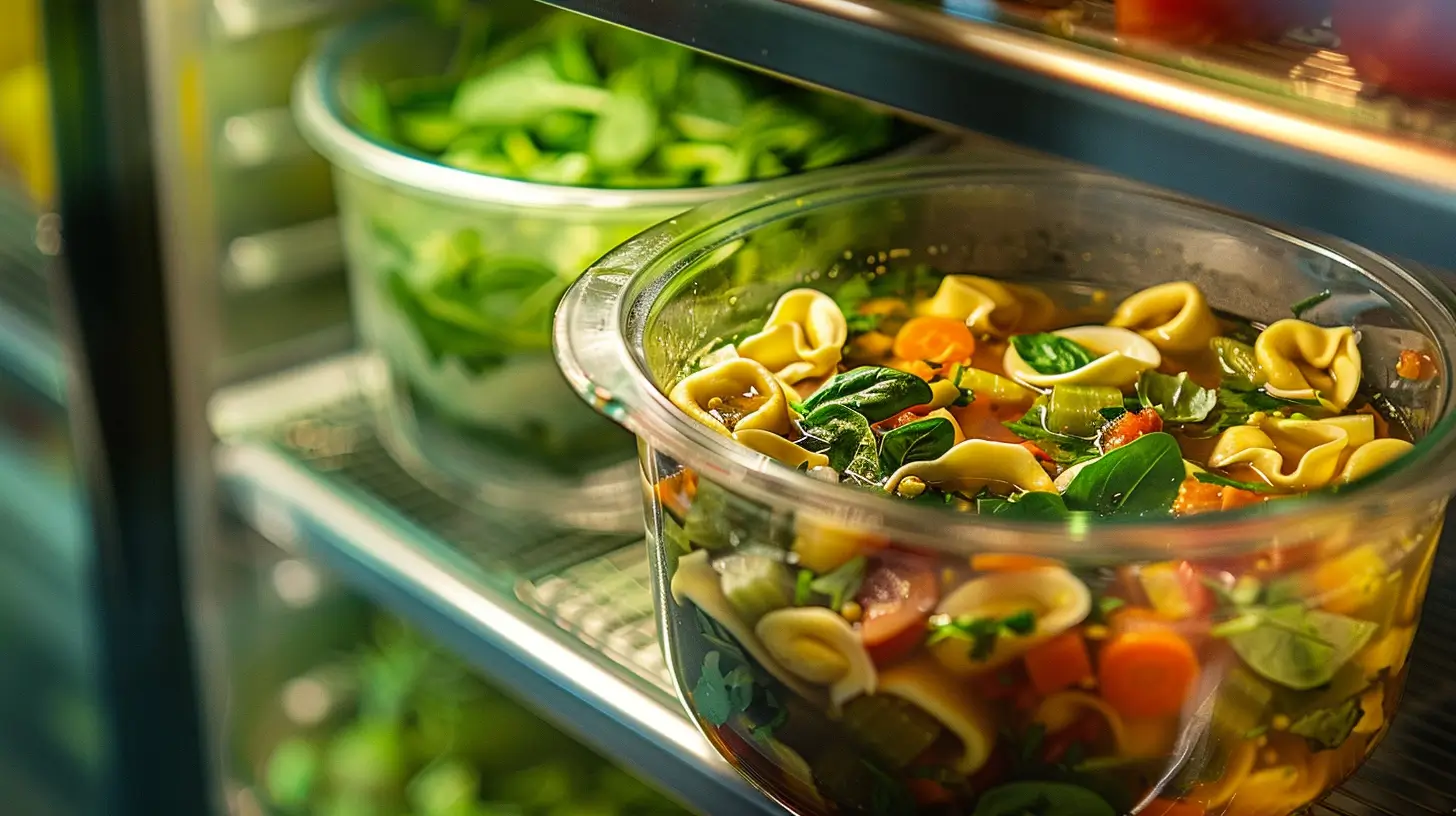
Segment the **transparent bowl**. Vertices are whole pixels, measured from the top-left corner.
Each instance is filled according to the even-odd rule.
[[[359,83],[442,72],[453,51],[450,33],[415,16],[394,11],[361,21],[332,37],[300,72],[294,95],[295,114],[307,138],[332,163],[356,321],[362,344],[383,362],[381,424],[392,454],[441,488],[464,487],[495,505],[537,507],[545,489],[558,498],[554,505],[593,506],[592,514],[610,527],[637,524],[636,496],[620,489],[623,478],[631,482],[631,438],[580,404],[565,384],[550,354],[551,316],[561,293],[593,260],[646,227],[702,203],[752,186],[651,190],[599,189],[551,185],[494,177],[450,167],[371,138],[353,127],[345,102]],[[426,268],[477,248],[519,285],[483,305],[470,332],[431,318],[429,294],[410,282]],[[925,137],[905,149],[914,153],[941,150],[951,143],[949,137]],[[526,16],[537,4],[522,4]]]
[[[709,205],[651,229],[605,257],[572,285],[557,313],[555,343],[563,371],[585,399],[638,435],[664,647],[682,699],[707,737],[755,786],[796,813],[1221,814],[1281,816],[1301,809],[1348,777],[1383,736],[1400,693],[1447,499],[1454,484],[1449,351],[1456,340],[1456,300],[1437,280],[1340,241],[1277,228],[1108,177],[1056,168],[937,162],[840,172]],[[703,351],[756,326],[780,293],[801,285],[831,290],[858,275],[905,273],[920,266],[1010,279],[1045,280],[1116,293],[1179,279],[1197,282],[1217,308],[1262,324],[1288,316],[1291,304],[1329,290],[1304,319],[1360,330],[1366,380],[1404,416],[1418,442],[1409,456],[1349,488],[1222,513],[1137,522],[1007,522],[937,509],[816,480],[713,433],[678,411],[663,393]],[[1245,575],[1280,593],[1287,626],[1260,622],[1261,641],[1242,641],[1258,669],[1196,619],[1174,632],[1197,651],[1199,673],[1174,713],[1146,714],[1141,703],[1106,705],[1092,667],[1075,684],[1027,682],[1014,655],[1004,671],[950,670],[923,638],[936,599],[974,576],[987,555],[1053,559],[1097,597],[1111,584],[1159,574],[1214,579],[1224,588]],[[856,553],[893,579],[888,612],[903,610],[911,623],[873,650],[860,650],[863,626],[849,643],[812,628],[776,634],[774,651],[724,597],[720,576],[738,555],[768,556],[789,566],[841,562]],[[1094,603],[1077,627],[1095,668],[1107,636],[1139,631],[1139,615]],[[1422,385],[1399,380],[1393,371],[1401,348],[1428,352],[1439,372]],[[791,240],[830,224],[854,224],[855,241],[837,247]],[[1143,680],[1153,693],[1163,678],[1155,672]]]

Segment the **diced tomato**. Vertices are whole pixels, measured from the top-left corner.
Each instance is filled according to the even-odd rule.
[[[1130,443],[1145,434],[1161,431],[1163,427],[1161,416],[1152,408],[1145,408],[1139,411],[1124,413],[1110,424],[1103,432],[1101,442],[1104,452]]]
[[[873,425],[875,429],[886,432],[910,423],[924,419],[932,409],[928,404],[909,408],[891,417]]]
[[[1435,375],[1435,365],[1429,354],[1412,349],[1402,349],[1396,368],[1397,375],[1404,379],[1413,380],[1427,380]]]
[[[1277,37],[1291,28],[1318,25],[1328,12],[1329,0],[1118,0],[1115,6],[1117,33],[1179,44],[1200,44],[1223,41]]]
[[[974,696],[978,699],[991,700],[1014,700],[1028,688],[1029,679],[1019,664],[1008,664],[992,672],[969,680]]]
[[[1419,97],[1456,98],[1456,52],[1449,47],[1456,34],[1456,4],[1446,0],[1335,0],[1332,22],[1341,39],[1341,47],[1362,80],[1391,91]]]
[[[1069,726],[1046,736],[1042,744],[1042,759],[1049,764],[1057,764],[1073,745],[1079,743],[1090,748],[1106,739],[1109,730],[1105,718],[1099,713],[1088,712],[1080,717]]]
[[[933,780],[924,778],[911,778],[906,781],[907,788],[916,804],[924,806],[935,805],[948,805],[954,803],[954,798],[951,792],[941,784]]]
[[[863,611],[859,629],[863,644],[874,662],[879,665],[891,663],[905,656],[916,648],[926,636],[926,623],[939,600],[939,586],[933,561],[898,552],[886,552],[877,557],[868,571],[856,597]]]

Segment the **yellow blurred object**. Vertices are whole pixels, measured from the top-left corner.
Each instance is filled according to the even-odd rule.
[[[44,207],[52,201],[55,188],[55,172],[47,79],[43,64],[34,61],[0,75],[0,166],[13,167],[32,199]]]
[[[6,0],[3,9],[3,23],[0,27],[0,73],[5,73],[22,66],[39,62],[40,46],[39,12],[37,0]]]

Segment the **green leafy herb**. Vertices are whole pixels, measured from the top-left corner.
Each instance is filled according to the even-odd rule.
[[[1288,403],[1258,390],[1243,391],[1221,386],[1218,391],[1217,411],[1213,416],[1213,423],[1207,432],[1212,435],[1228,428],[1246,424],[1253,413],[1274,411]]]
[[[978,800],[973,816],[1077,816],[1116,816],[1116,811],[1104,799],[1088,789],[1075,785],[1055,782],[1028,781],[1009,783],[986,791]]]
[[[832,405],[842,405],[859,414],[872,423],[881,421],[912,407],[929,403],[933,396],[929,385],[918,376],[892,368],[865,366],[835,375],[804,401],[804,407],[810,412]]]
[[[1236,480],[1208,471],[1201,471],[1194,474],[1195,479],[1200,482],[1228,487],[1232,487],[1258,493],[1267,493],[1274,492],[1274,488],[1269,485],[1262,483],[1247,482]]]
[[[954,422],[943,417],[935,417],[908,423],[890,431],[881,438],[879,457],[883,470],[890,474],[903,465],[911,462],[934,460],[950,450],[954,443],[956,428]]]
[[[1091,610],[1089,617],[1093,623],[1106,624],[1112,613],[1126,605],[1126,600],[1113,596],[1102,595],[1096,598]]]
[[[717,651],[711,651],[705,656],[701,671],[693,690],[692,699],[700,715],[712,725],[721,726],[727,723],[734,712],[734,700],[730,693],[727,679],[720,668],[721,657]]]
[[[875,483],[880,479],[879,461],[874,434],[867,419],[848,405],[841,403],[828,403],[817,407],[807,406],[811,412],[799,422],[805,437],[798,443],[810,452],[824,453],[829,459],[830,467],[839,472],[852,475],[866,483]]]
[[[1003,618],[963,616],[948,620],[932,619],[931,632],[926,644],[931,645],[947,640],[955,639],[970,641],[970,659],[983,662],[994,653],[996,645],[1003,633],[1008,633],[1013,636],[1025,636],[1034,633],[1036,621],[1034,611],[1024,610]]]
[[[1270,681],[1294,690],[1309,690],[1324,684],[1368,642],[1378,627],[1374,623],[1320,610],[1307,609],[1296,602],[1272,608],[1247,608],[1244,615],[1235,620],[1248,621],[1227,636],[1228,643],[1251,670]]]
[[[991,496],[977,498],[977,510],[979,514],[1010,520],[1041,520],[1056,521],[1065,519],[1071,514],[1061,496],[1054,492],[1038,492],[1026,492],[1010,499]]]
[[[1352,697],[1334,708],[1320,709],[1306,714],[1293,721],[1288,730],[1292,733],[1307,738],[1313,751],[1336,749],[1347,740],[1364,714],[1358,698]]]
[[[1093,512],[1103,516],[1156,517],[1170,512],[1186,473],[1181,452],[1176,440],[1167,433],[1157,432],[1142,435],[1129,444],[1116,448],[1085,467],[1073,478],[1062,497],[1069,509]]]
[[[847,598],[851,598],[857,593],[864,578],[866,563],[865,557],[858,556],[833,570],[820,576],[812,581],[809,586],[812,591],[829,598],[829,608],[836,610],[841,608]]]
[[[1305,312],[1324,302],[1332,297],[1332,291],[1327,289],[1303,299],[1294,304],[1290,309],[1295,318],[1301,318]]]
[[[1015,335],[1010,338],[1011,344],[1023,361],[1034,370],[1043,375],[1063,374],[1083,367],[1095,360],[1097,355],[1074,341],[1051,333]]]
[[[1155,409],[1165,422],[1186,423],[1203,422],[1217,405],[1218,397],[1216,390],[1203,388],[1190,381],[1188,372],[1181,372],[1176,376],[1165,375],[1154,371],[1146,371],[1141,374],[1136,385],[1136,392],[1142,406]]]
[[[1094,439],[1062,434],[1049,430],[1046,424],[1047,403],[1044,397],[1038,397],[1026,414],[1016,421],[1003,423],[1010,431],[1023,439],[1034,442],[1054,461],[1063,465],[1070,465],[1097,457],[1099,452]]]

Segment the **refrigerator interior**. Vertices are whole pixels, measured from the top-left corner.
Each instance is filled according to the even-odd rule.
[[[420,796],[531,804],[527,813],[784,813],[738,777],[694,728],[677,700],[659,645],[643,535],[530,519],[395,459],[376,424],[388,379],[373,356],[356,351],[329,168],[301,137],[288,106],[296,71],[332,27],[380,5],[362,0],[190,0],[144,4],[163,255],[177,302],[198,304],[171,326],[196,377],[178,421],[198,423],[181,452],[190,463],[188,558],[202,575],[191,600],[215,806],[232,815],[373,814],[368,797],[427,811]],[[1449,257],[1451,232],[1408,227],[1450,216],[1453,184],[1449,104],[1391,95],[1355,80],[1323,23],[1268,43],[1222,42],[1189,50],[1160,43],[1119,51],[1110,4],[851,2],[732,0],[715,9],[565,1],[559,3],[839,90],[1276,218],[1295,220],[1427,262]],[[56,287],[58,230],[43,158],[0,188],[0,520],[17,532],[0,543],[0,641],[12,647],[0,680],[0,801],[23,803],[24,814],[91,814],[106,791],[108,738],[93,611],[92,518],[66,396],[80,370],[66,359],[70,317]],[[1318,814],[1413,816],[1456,809],[1454,678],[1444,644],[1456,635],[1456,551],[1444,546],[1437,560],[1402,711],[1390,735],[1357,776],[1315,809]],[[477,753],[458,763],[436,746],[402,748],[400,718],[369,734],[357,714],[369,688],[358,665],[388,666],[394,654],[413,654],[489,709]],[[1226,117],[1189,128],[1185,110],[1128,111],[1170,87]],[[1307,152],[1261,142],[1249,123],[1268,111],[1302,126]],[[1105,72],[1115,51],[1120,80],[1098,89],[1043,69],[1054,60]],[[1034,34],[1034,48],[1009,72],[986,69],[987,54],[1012,54]],[[379,739],[360,774],[348,766],[351,740]],[[1427,178],[1392,172],[1391,150],[1430,169]],[[843,55],[859,47],[870,65],[901,65],[906,73],[858,70]],[[18,75],[41,64],[35,49],[4,67]],[[640,789],[634,774],[682,804],[669,807]],[[913,80],[936,71],[983,89]],[[571,800],[528,801],[546,791],[571,790]],[[550,751],[501,757],[508,744]],[[1048,110],[1082,125],[1058,128]],[[431,705],[424,691],[408,705]]]

